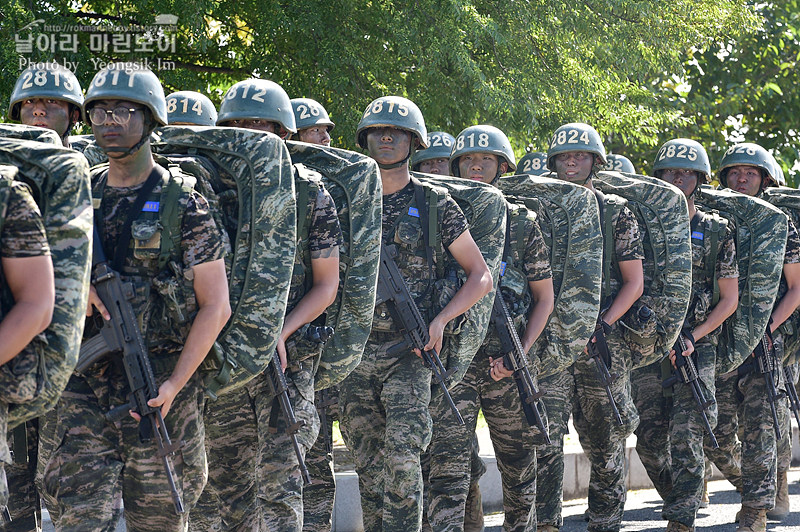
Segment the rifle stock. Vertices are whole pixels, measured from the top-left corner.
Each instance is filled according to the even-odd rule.
[[[500,341],[503,354],[504,365],[513,372],[513,377],[517,385],[524,414],[530,426],[536,426],[543,435],[547,444],[551,443],[549,431],[539,410],[539,400],[545,393],[536,389],[528,367],[528,358],[524,350],[515,326],[506,306],[499,288],[496,293],[491,315],[491,320]]]
[[[381,249],[376,304],[386,303],[394,322],[404,337],[405,342],[394,347],[393,352],[406,348],[420,350],[424,365],[432,370],[434,380],[440,387],[459,424],[463,425],[464,421],[447,389],[446,380],[452,373],[444,368],[438,353],[433,349],[427,352],[424,348],[430,340],[428,327],[407,287],[403,278],[394,260],[397,252],[382,242]]]

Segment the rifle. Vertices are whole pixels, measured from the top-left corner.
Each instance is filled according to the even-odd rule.
[[[605,337],[606,327],[610,330],[610,326],[601,320],[598,327],[593,335],[596,340],[595,342],[588,341],[588,347],[589,353],[595,364],[599,381],[604,387],[617,423],[621,426],[623,422],[616,404],[610,387],[620,376],[610,374],[609,369],[611,357]]]
[[[388,352],[393,354],[406,349],[418,349],[421,353],[424,365],[432,370],[434,380],[440,387],[459,424],[464,425],[463,418],[454,403],[446,385],[446,379],[452,374],[452,370],[447,371],[440,360],[438,352],[434,348],[427,352],[424,348],[430,340],[428,327],[406,285],[394,259],[397,253],[393,246],[388,246],[382,241],[376,299],[376,305],[385,302],[395,324],[400,330],[404,337],[404,341],[392,347]]]
[[[786,383],[786,388],[790,406],[791,409],[799,426],[800,426],[800,400],[795,386],[792,380],[790,370],[785,366],[783,366],[783,370]]]
[[[547,444],[551,443],[548,429],[539,410],[539,399],[546,393],[536,389],[528,367],[528,357],[524,350],[516,328],[506,306],[499,288],[496,293],[491,315],[491,320],[501,344],[504,365],[513,372],[513,377],[517,385],[524,413],[530,426],[537,426],[544,437]]]
[[[305,421],[297,420],[288,393],[288,385],[283,371],[276,362],[279,358],[277,349],[267,367],[267,382],[270,388],[270,395],[275,395],[268,425],[274,429],[277,425],[277,411],[275,401],[279,404],[282,413],[287,423],[285,433],[290,437],[298,462],[301,474],[305,484],[309,484],[311,481],[308,469],[305,463],[297,436],[298,431],[305,425]],[[317,343],[324,343],[333,333],[333,328],[325,326],[309,326],[305,334],[306,338]]]
[[[96,341],[90,345],[104,344],[103,352],[122,351],[122,361],[130,389],[129,403],[114,408],[105,415],[109,420],[118,421],[128,414],[129,409],[136,412],[142,417],[139,423],[139,438],[142,443],[147,443],[156,435],[157,455],[162,458],[176,513],[180,514],[184,513],[183,503],[176,487],[174,469],[169,456],[182,448],[183,442],[172,443],[162,416],[160,407],[150,407],[147,401],[158,396],[158,391],[147,348],[138,325],[137,318],[130,301],[135,294],[131,283],[123,283],[118,273],[111,268],[106,259],[101,246],[101,240],[95,227],[94,238],[92,283],[100,299],[111,315],[111,320],[107,321],[102,317],[103,322],[100,334],[102,341]]]
[[[772,336],[767,325],[767,329],[752,354],[753,358],[753,362],[742,364],[737,371],[740,377],[754,371],[762,374],[765,380],[767,391],[767,398],[769,402],[775,431],[777,440],[781,439],[781,432],[776,408],[777,402],[784,395],[777,390],[773,373],[776,369],[777,363],[774,347],[770,348]]]
[[[328,407],[338,404],[338,397],[332,394],[330,387],[319,391],[319,401],[316,405],[321,425],[321,432],[320,436],[323,440],[325,452],[329,454],[333,452],[333,441],[332,434],[328,426]]]
[[[701,414],[704,425],[709,436],[713,449],[720,448],[709,422],[706,411],[715,403],[714,399],[705,400],[702,389],[698,381],[698,375],[696,367],[691,357],[686,357],[681,354],[686,350],[686,345],[681,332],[673,349],[676,351],[676,358],[675,365],[672,376],[662,382],[662,387],[666,388],[671,387],[678,382],[689,385],[695,402],[697,411]]]

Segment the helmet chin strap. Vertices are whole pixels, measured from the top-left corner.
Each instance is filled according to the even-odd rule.
[[[387,170],[397,168],[404,165],[411,157],[414,151],[415,151],[413,145],[409,150],[408,154],[402,159],[394,163],[390,163],[386,164],[378,162],[379,168]]]

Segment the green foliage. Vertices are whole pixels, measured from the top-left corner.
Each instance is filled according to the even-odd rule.
[[[796,89],[800,80],[800,72],[797,67],[800,56],[800,0],[785,1],[758,4],[758,14],[762,22],[748,34],[716,41],[690,54],[686,63],[686,74],[683,85],[670,80],[658,82],[659,87],[668,97],[676,110],[682,109],[684,118],[690,122],[686,126],[671,131],[696,139],[707,148],[713,169],[717,166],[726,147],[732,143],[745,141],[758,143],[773,152],[783,166],[787,181],[792,186],[797,186],[797,175],[788,172],[800,156],[800,144],[796,118],[800,112],[800,94]]]
[[[569,121],[585,121],[594,125],[611,143],[654,146],[659,132],[671,125],[688,123],[689,118],[643,79],[653,79],[663,71],[683,73],[685,54],[691,47],[708,47],[753,22],[751,10],[732,0],[593,0],[575,3],[552,0],[422,0],[410,3],[397,0],[241,0],[233,3],[208,0],[86,0],[77,12],[74,0],[12,0],[2,10],[0,53],[5,65],[17,65],[12,34],[37,17],[53,24],[151,24],[157,14],[178,14],[179,35],[175,53],[162,57],[176,62],[177,71],[158,71],[166,90],[200,90],[218,102],[226,87],[253,74],[280,83],[292,97],[312,97],[325,105],[336,124],[334,144],[354,148],[354,129],[366,105],[379,95],[396,94],[410,98],[421,107],[429,127],[456,133],[474,123],[490,123],[506,131],[519,153],[530,142],[542,149],[554,128]],[[111,54],[90,53],[84,46],[78,53],[59,58],[80,61],[79,80],[88,84],[95,69],[90,59],[112,59]],[[0,92],[6,99],[18,71],[4,67]]]

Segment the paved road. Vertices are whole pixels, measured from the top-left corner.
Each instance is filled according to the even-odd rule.
[[[740,496],[726,480],[710,482],[709,488],[711,505],[706,509],[700,509],[696,525],[697,531],[722,532],[733,532],[736,528],[734,521],[735,515],[741,504]],[[623,532],[634,531],[665,531],[667,522],[660,519],[662,501],[655,490],[629,491],[623,523]],[[793,468],[789,473],[789,482],[790,502],[793,513],[783,522],[769,522],[767,528],[768,532],[800,532],[800,468]],[[587,526],[582,516],[587,508],[585,499],[579,499],[564,502],[564,525],[560,532],[585,532]],[[502,514],[495,514],[487,517],[486,524],[486,532],[501,532]]]

